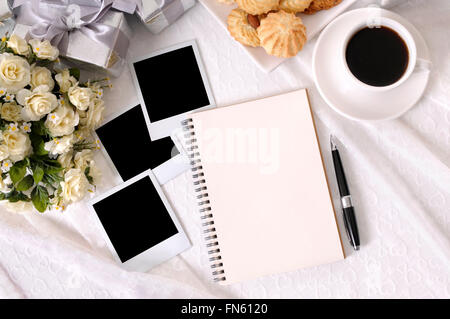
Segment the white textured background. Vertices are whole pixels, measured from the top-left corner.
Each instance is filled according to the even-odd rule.
[[[341,152],[352,192],[362,239],[362,249],[357,253],[353,252],[344,236],[345,250],[348,257],[342,262],[268,277],[223,288],[212,283],[200,230],[200,223],[188,172],[165,184],[164,189],[193,244],[191,249],[146,273],[132,273],[121,270],[114,262],[84,204],[76,204],[63,213],[50,212],[43,214],[14,214],[0,209],[0,297],[67,297],[71,298],[88,297],[149,297],[153,298],[172,297],[270,297],[314,298],[319,297],[397,298],[408,297],[450,297],[450,104],[450,43],[447,38],[450,27],[450,2],[446,0],[410,0],[392,9],[408,19],[421,31],[429,46],[434,65],[429,86],[423,99],[408,113],[396,120],[373,124],[353,122],[334,113],[318,95],[311,78],[311,54],[316,39],[311,40],[298,57],[287,62],[270,74],[262,73],[200,4],[160,35],[154,36],[134,20],[130,22],[135,32],[130,51],[131,55],[140,55],[187,40],[196,38],[218,106],[280,93],[303,87],[309,88],[329,177],[333,174],[329,153],[329,132],[334,134],[347,146]],[[107,94],[108,113],[137,102],[128,70],[114,82],[114,90]],[[334,198],[339,208],[337,189],[334,178],[330,178]],[[105,184],[112,183],[111,171],[104,166]],[[364,6],[368,1],[360,0],[354,7]],[[128,150],[124,147],[133,157],[139,150]],[[142,206],[145,210],[149,206],[143,200]],[[176,76],[177,70],[166,70]],[[99,155],[98,161],[105,164]]]

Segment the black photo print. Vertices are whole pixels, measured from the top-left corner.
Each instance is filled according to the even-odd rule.
[[[170,137],[163,138],[155,141],[151,141],[141,105],[137,105],[98,128],[96,132],[102,144],[112,161],[122,179],[125,181],[143,172],[148,169],[152,169],[165,162],[178,153]]]
[[[188,46],[148,58],[134,63],[134,68],[139,85],[149,116],[151,122],[155,122],[161,120],[196,109],[209,105],[210,103],[200,69],[192,46]]]
[[[93,204],[93,207],[98,217],[116,252],[122,263],[136,256],[162,242],[178,233],[177,229],[149,176],[146,176],[131,184]]]

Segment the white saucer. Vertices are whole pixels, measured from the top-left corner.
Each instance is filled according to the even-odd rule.
[[[365,21],[374,14],[374,10],[381,10],[381,15],[397,21],[407,28],[414,38],[417,48],[417,57],[426,60],[430,60],[429,50],[423,38],[415,27],[402,17],[388,10],[377,8],[362,8],[347,12],[336,19],[325,28],[318,39],[313,55],[313,74],[316,85],[324,100],[337,112],[351,119],[358,120],[376,121],[396,118],[404,113],[417,103],[425,91],[429,78],[430,72],[426,70],[414,72],[405,82],[396,88],[383,92],[373,92],[349,85],[344,75],[339,72],[342,61],[340,54],[343,41],[347,30],[359,23]]]

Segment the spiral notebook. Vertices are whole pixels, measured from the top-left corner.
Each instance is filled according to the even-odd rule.
[[[195,188],[201,215],[209,259],[215,281],[226,284],[252,279],[260,276],[289,271],[311,266],[338,261],[345,258],[337,225],[322,158],[306,90],[303,89],[285,94],[231,106],[191,114],[184,122],[187,150],[190,154]]]

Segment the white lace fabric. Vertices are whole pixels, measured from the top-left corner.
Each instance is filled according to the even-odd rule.
[[[198,5],[160,35],[151,35],[137,20],[132,26],[135,31],[129,54],[137,56],[193,38],[197,39],[214,95],[219,106],[276,94],[304,87],[308,87],[336,208],[340,207],[329,150],[329,134],[333,133],[345,145],[341,152],[359,223],[362,245],[360,252],[353,252],[343,232],[343,240],[347,258],[341,262],[270,276],[239,284],[224,287],[213,284],[202,237],[199,216],[188,172],[165,184],[164,189],[193,245],[191,249],[146,273],[126,272],[116,265],[84,203],[76,204],[63,213],[59,212],[16,214],[0,209],[0,297],[15,298],[280,298],[450,298],[450,43],[447,38],[450,27],[450,2],[445,0],[410,0],[391,9],[409,20],[421,31],[431,51],[433,64],[430,82],[423,99],[410,111],[396,120],[377,123],[354,122],[343,118],[327,106],[314,87],[311,74],[312,52],[316,39],[312,39],[298,57],[290,60],[269,74],[262,73],[202,6]],[[138,103],[129,72],[125,71],[120,78],[113,80],[114,90],[105,94],[108,115],[124,106]],[[114,185],[114,174],[99,152],[96,159],[103,167],[105,185]],[[354,7],[365,6],[369,1],[359,1]],[[124,144],[124,150],[132,154],[137,150],[128,150]],[[343,227],[338,208],[339,227]]]

